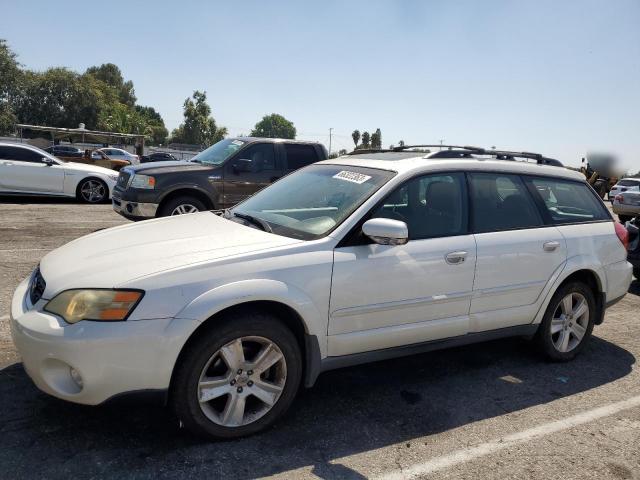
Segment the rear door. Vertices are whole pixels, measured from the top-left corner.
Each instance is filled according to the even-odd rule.
[[[3,146],[0,151],[0,176],[2,180],[2,188],[6,191],[14,192],[55,194],[63,192],[64,178],[64,166],[56,164],[50,166],[42,161],[43,154],[32,149],[16,146]]]
[[[314,145],[304,144],[284,144],[284,160],[286,172],[289,173],[293,171],[316,162],[320,160],[318,153]]]
[[[254,143],[243,149],[231,159],[225,163],[223,175],[224,176],[223,197],[224,207],[230,207],[245,199],[254,193],[280,178],[283,173],[276,161],[274,143]]]
[[[531,323],[537,310],[536,303],[547,283],[554,273],[563,266],[567,254],[566,241],[556,226],[546,225],[531,193],[519,175],[497,173],[468,173],[471,204],[471,222],[477,246],[477,257],[470,316],[470,332],[496,329]]]

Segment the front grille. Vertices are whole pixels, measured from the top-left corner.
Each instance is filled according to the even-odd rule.
[[[29,289],[29,297],[32,305],[35,305],[41,298],[44,293],[46,287],[46,283],[40,271],[40,267],[37,267],[33,275]]]
[[[130,175],[130,173],[126,171],[121,170],[118,177],[117,184],[120,188],[126,189],[129,181]]]

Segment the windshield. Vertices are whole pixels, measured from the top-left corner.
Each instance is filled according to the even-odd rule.
[[[267,223],[273,233],[305,240],[310,240],[324,236],[345,220],[354,210],[390,179],[394,176],[395,172],[352,166],[330,165],[312,165],[295,172],[256,194],[232,209],[231,214],[247,215]]]
[[[245,141],[234,139],[225,139],[216,143],[210,147],[194,156],[190,161],[206,164],[215,165],[220,165],[247,143]]]

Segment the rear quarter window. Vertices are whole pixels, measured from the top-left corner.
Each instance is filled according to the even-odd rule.
[[[586,183],[560,179],[540,178],[531,178],[527,180],[533,192],[539,197],[540,203],[544,205],[544,212],[548,223],[556,224],[579,223],[594,221],[611,220],[603,203],[599,200]]]

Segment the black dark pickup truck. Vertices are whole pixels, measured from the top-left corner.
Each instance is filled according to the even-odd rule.
[[[198,154],[187,162],[156,162],[126,167],[121,170],[111,198],[114,210],[129,219],[136,220],[230,207],[292,171],[327,158],[327,152],[324,146],[318,143],[279,139],[236,137],[222,140]]]

